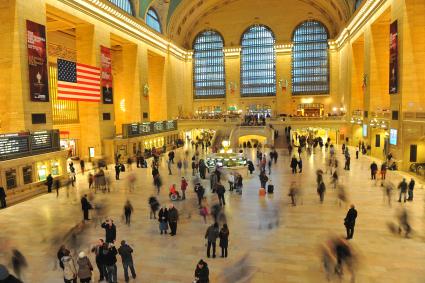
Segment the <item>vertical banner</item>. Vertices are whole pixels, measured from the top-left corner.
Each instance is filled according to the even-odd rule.
[[[390,62],[389,85],[389,92],[390,94],[394,94],[398,93],[398,81],[399,77],[398,60],[398,23],[399,22],[395,21],[390,25]]]
[[[40,102],[48,102],[49,100],[48,80],[47,61],[46,38],[46,31],[44,26],[28,20],[26,21],[27,35],[28,65],[30,96],[31,101]]]
[[[112,81],[113,83],[112,74],[112,66],[111,51],[108,47],[101,46],[101,85],[103,101],[104,104],[113,104],[113,88]]]

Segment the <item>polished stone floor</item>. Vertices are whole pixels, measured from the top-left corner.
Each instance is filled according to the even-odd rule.
[[[244,192],[242,196],[226,192],[227,203],[225,210],[230,230],[229,258],[206,259],[209,265],[212,282],[326,282],[320,258],[319,248],[332,234],[345,235],[343,221],[349,204],[338,206],[335,192],[331,189],[329,175],[325,178],[328,188],[323,205],[319,203],[315,185],[315,171],[319,168],[325,169],[325,154],[316,154],[311,157],[304,156],[304,172],[294,176],[290,174],[289,157],[286,150],[281,150],[278,162],[272,169],[271,178],[275,186],[275,194],[264,197],[258,197],[258,173],[244,179]],[[342,181],[349,189],[350,203],[354,203],[358,211],[358,218],[354,238],[351,242],[359,259],[356,282],[425,282],[424,197],[422,185],[417,182],[414,202],[403,204],[396,202],[390,207],[384,203],[382,189],[369,179],[369,169],[370,158],[361,156],[359,160],[352,159],[352,170],[343,172]],[[177,237],[159,235],[158,222],[149,219],[148,197],[154,193],[150,169],[135,169],[130,173],[122,173],[122,180],[113,183],[111,194],[97,193],[92,203],[105,205],[103,215],[110,215],[117,223],[118,241],[125,239],[135,250],[134,256],[138,278],[131,282],[192,282],[195,265],[200,258],[206,258],[204,234],[208,225],[203,223],[195,205],[195,194],[190,186],[187,200],[175,203],[181,214]],[[62,274],[55,265],[56,252],[64,235],[81,220],[80,196],[89,190],[85,176],[78,176],[79,180],[76,189],[70,189],[69,198],[64,188],[57,199],[55,193],[41,196],[0,211],[0,242],[3,250],[0,255],[0,262],[7,263],[8,251],[15,246],[27,257],[29,267],[24,271],[24,282],[45,283],[62,282]],[[387,222],[394,221],[396,213],[402,206],[407,207],[411,214],[411,221],[414,233],[412,238],[407,239],[391,234],[387,227]],[[89,223],[81,233],[77,241],[78,251],[87,249],[105,234],[96,223]],[[289,206],[288,187],[292,180],[299,182],[304,192],[302,203],[295,207]],[[135,210],[132,227],[127,227],[122,221],[122,208],[127,199],[131,200]],[[165,187],[180,180],[175,167],[173,176],[169,176],[164,161],[161,170]],[[137,177],[135,192],[129,192],[127,178],[134,173]],[[401,179],[399,173],[390,172],[387,177],[396,183]],[[159,197],[160,203],[168,203],[167,190],[163,190]],[[124,282],[122,268],[118,264],[118,282]],[[209,204],[216,202],[216,195],[209,195]],[[209,182],[205,180],[205,186],[209,188]],[[348,276],[341,282],[349,282]],[[95,279],[99,275],[95,268]],[[177,159],[184,151],[179,151]],[[338,158],[344,158],[339,152]]]

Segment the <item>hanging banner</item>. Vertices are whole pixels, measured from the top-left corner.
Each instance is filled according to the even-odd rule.
[[[27,33],[28,66],[30,91],[30,97],[31,101],[40,102],[48,102],[49,100],[48,80],[47,63],[46,36],[45,26],[39,24],[28,20],[26,21]]]
[[[398,64],[398,23],[399,22],[395,21],[390,25],[390,72],[389,77],[389,92],[390,94],[394,94],[398,93],[398,77],[399,73]]]
[[[113,86],[112,81],[113,83],[112,74],[112,66],[111,51],[108,47],[101,46],[101,83],[103,102],[105,104],[113,104]]]

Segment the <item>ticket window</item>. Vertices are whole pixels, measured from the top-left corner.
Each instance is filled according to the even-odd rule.
[[[60,164],[58,160],[52,160],[51,163],[51,172],[52,176],[59,176],[60,174]]]
[[[48,173],[47,164],[44,162],[37,162],[36,167],[37,167],[37,171],[38,181],[45,181],[47,179]]]
[[[29,184],[33,182],[33,170],[32,166],[25,166],[22,168],[23,174],[23,179],[24,185]]]
[[[16,169],[12,168],[5,171],[6,185],[7,189],[13,189],[17,187],[17,178]]]

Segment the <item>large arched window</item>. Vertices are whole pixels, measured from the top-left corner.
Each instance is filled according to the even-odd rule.
[[[133,15],[134,15],[132,5],[130,1],[131,0],[107,0],[112,3],[116,6],[127,12],[128,14]]]
[[[254,25],[247,29],[245,33],[242,35],[241,46],[241,96],[245,97],[266,96],[272,96],[276,94],[276,78],[275,55],[275,47],[274,49],[275,40],[273,32],[267,27],[262,25]]]
[[[224,58],[224,51],[223,53],[224,42],[222,36],[216,31],[209,30],[199,33],[194,41],[193,48],[194,51],[193,56],[193,68],[194,94],[195,98],[204,98],[225,97],[226,92]]]
[[[145,21],[148,26],[160,33],[162,33],[161,24],[158,15],[154,9],[152,8],[150,8],[147,13]]]
[[[295,30],[293,34],[292,63],[292,93],[295,95],[310,94],[308,95],[321,94],[329,94],[329,71],[328,48],[328,33],[326,27],[321,23],[317,21],[306,21],[298,26]]]

